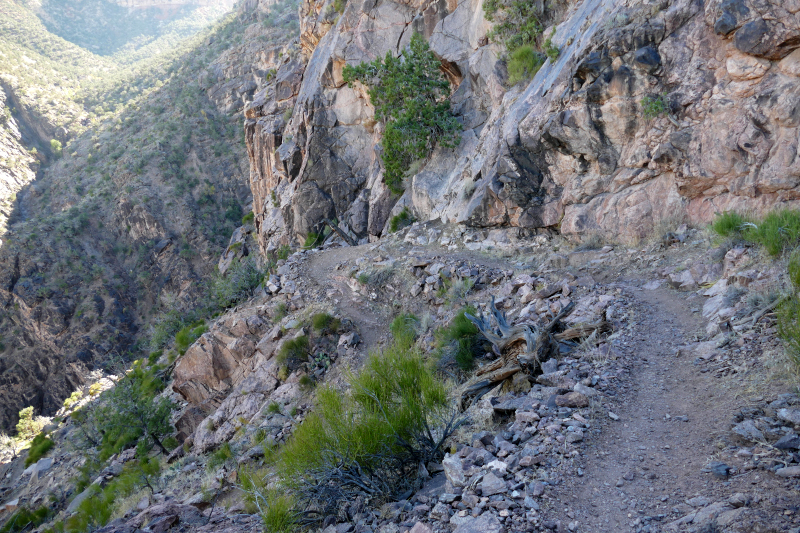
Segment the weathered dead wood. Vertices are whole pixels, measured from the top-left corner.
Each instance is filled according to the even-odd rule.
[[[493,296],[487,317],[481,313],[476,317],[469,314],[464,314],[491,344],[497,360],[480,368],[475,372],[475,376],[463,385],[460,398],[463,406],[465,401],[476,400],[500,383],[520,371],[533,375],[540,367],[542,361],[558,356],[559,350],[558,341],[583,339],[593,334],[606,332],[610,329],[605,319],[594,324],[580,325],[555,334],[553,332],[560,320],[571,313],[575,305],[573,301],[563,309],[547,324],[540,326],[533,324],[521,324],[512,326],[508,323],[505,313],[498,310]]]
[[[357,246],[357,242],[343,230],[333,221],[329,219],[325,219],[325,223],[350,246]]]

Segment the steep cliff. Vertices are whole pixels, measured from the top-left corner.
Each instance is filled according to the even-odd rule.
[[[492,26],[485,18],[483,1],[399,2],[383,1],[349,2],[340,16],[330,1],[305,2],[301,9],[301,59],[286,62],[278,71],[284,90],[258,95],[247,111],[246,127],[256,219],[261,247],[266,251],[282,241],[302,239],[326,218],[335,218],[361,239],[386,233],[388,218],[407,205],[419,220],[440,220],[481,228],[513,226],[532,231],[558,231],[577,240],[598,232],[630,242],[644,236],[662,221],[683,219],[695,223],[709,222],[714,213],[732,209],[761,211],[779,205],[796,205],[800,183],[800,161],[797,156],[800,110],[800,5],[796,2],[725,0],[662,2],[625,2],[614,0],[585,0],[542,10],[541,19],[555,21],[543,31],[561,51],[555,61],[548,59],[531,81],[508,87],[505,50],[487,38]],[[401,198],[391,194],[383,182],[378,144],[382,130],[362,86],[347,87],[341,69],[386,54],[400,54],[415,31],[424,34],[452,85],[451,106],[463,124],[462,142],[455,150],[438,149],[413,173]]]

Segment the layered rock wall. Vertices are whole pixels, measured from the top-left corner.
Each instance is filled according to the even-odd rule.
[[[503,50],[486,39],[489,29],[480,0],[402,2],[384,0],[349,3],[340,17],[330,1],[308,1],[301,7],[301,57],[286,61],[277,72],[284,90],[259,94],[247,113],[246,129],[260,243],[265,252],[281,241],[302,238],[328,218],[336,218],[361,239],[382,234],[390,215],[409,205],[417,218],[482,227],[515,226],[532,230],[555,229],[576,238],[599,232],[629,241],[644,237],[661,221],[708,222],[716,212],[733,209],[759,211],[797,204],[800,181],[800,161],[797,156],[800,100],[800,3],[771,0],[686,0],[650,3],[615,0],[581,0],[558,17],[554,42],[562,52],[555,62],[547,61],[531,82],[507,88]],[[349,88],[342,80],[342,66],[401,52],[415,31],[425,35],[452,85],[452,105],[464,126],[461,143],[455,150],[438,149],[409,179],[404,196],[394,197],[383,184],[378,145],[382,131],[362,87]],[[664,101],[665,111],[652,118],[645,115],[645,98]]]

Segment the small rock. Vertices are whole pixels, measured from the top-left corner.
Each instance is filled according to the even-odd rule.
[[[582,394],[588,397],[591,397],[597,395],[597,390],[591,387],[585,385],[581,383],[577,383],[573,388],[574,391]]]
[[[501,533],[503,528],[499,520],[488,512],[478,517],[465,522],[460,525],[455,529],[454,533]]]
[[[746,440],[757,442],[764,442],[764,435],[754,424],[751,420],[746,420],[732,427],[732,431]]]
[[[622,476],[624,480],[629,481],[633,481],[635,477],[635,472],[631,471],[629,471],[625,473]]]
[[[443,459],[442,464],[447,480],[455,487],[463,487],[466,481],[461,461],[456,455],[448,455]]]
[[[484,497],[506,492],[507,488],[505,481],[494,474],[490,472],[490,473],[484,476],[482,482],[480,483],[481,493]]]
[[[775,473],[781,477],[800,477],[800,466],[792,466],[790,467],[786,467],[778,469]]]
[[[608,415],[612,420],[616,421],[620,420],[620,417],[618,415],[611,411],[608,411]]]
[[[583,394],[574,391],[563,395],[556,396],[555,402],[557,406],[562,407],[578,408],[587,407],[590,405],[589,398]]]
[[[796,425],[800,425],[800,409],[792,409],[784,408],[778,410],[777,414],[780,419],[784,421],[789,422]]]
[[[707,467],[707,471],[711,472],[715,477],[722,478],[727,478],[730,473],[731,467],[725,463],[719,462],[711,462]]]
[[[428,526],[425,524],[421,522],[417,522],[413,527],[410,532],[411,533],[433,533],[432,529]],[[446,509],[445,512],[447,512]],[[449,516],[446,517],[449,518]]]
[[[740,493],[735,493],[728,499],[728,503],[730,503],[733,507],[737,508],[745,506],[749,504],[750,498],[746,494]]]
[[[774,447],[783,450],[800,449],[800,436],[794,433],[790,433],[780,438],[774,445]]]

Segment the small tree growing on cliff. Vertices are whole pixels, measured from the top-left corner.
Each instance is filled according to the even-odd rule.
[[[370,100],[375,109],[375,118],[384,122],[386,126],[381,143],[383,151],[381,156],[385,171],[384,180],[391,191],[398,194],[403,192],[402,181],[404,173],[415,160],[423,159],[430,155],[437,142],[446,147],[454,147],[459,143],[461,126],[452,113],[448,99],[449,85],[442,75],[439,62],[421,35],[413,34],[410,45],[400,56],[395,57],[389,52],[383,57],[356,66],[346,65],[343,71],[344,80],[351,86],[356,80],[369,87]]]

